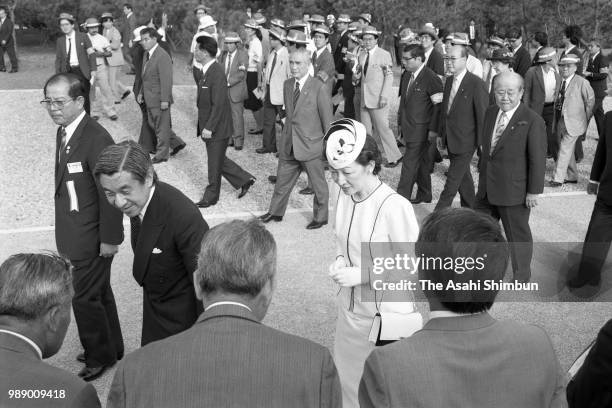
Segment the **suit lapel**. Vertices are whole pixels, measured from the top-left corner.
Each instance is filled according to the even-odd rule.
[[[455,95],[450,109],[448,112],[452,112],[457,103],[459,96],[463,94],[464,92],[464,85],[467,77],[469,73],[467,72],[466,72],[459,86]],[[452,80],[451,82],[451,89],[452,87]],[[449,89],[449,95],[450,93],[450,87]]]
[[[56,182],[56,193],[59,188],[63,177],[67,167],[67,164],[77,148],[84,135],[83,131],[89,119],[87,115],[85,115],[75,130],[66,146],[64,154],[61,155],[61,159],[58,164]],[[57,143],[57,149],[59,152],[59,132],[58,130]]]
[[[294,112],[297,111],[299,106],[301,106],[301,105],[303,101],[307,96],[311,86],[312,77],[309,76],[306,81],[303,87],[300,91],[300,95],[296,106],[294,106]],[[293,86],[295,87],[295,83]]]
[[[510,120],[496,145],[494,150],[491,155],[495,155],[501,148],[507,139],[511,139],[511,135],[516,128],[518,123],[522,117],[524,108],[521,102]],[[491,130],[491,137],[493,136]],[[495,127],[495,123],[493,126]]]
[[[160,187],[158,184],[147,208],[139,233],[134,252],[133,275],[136,281],[142,286],[148,267],[150,257],[156,243],[164,227],[161,205],[159,198],[160,191]]]
[[[545,86],[543,74],[542,67],[538,67],[538,68],[536,71],[536,77],[538,81],[540,84],[541,88],[545,90]]]

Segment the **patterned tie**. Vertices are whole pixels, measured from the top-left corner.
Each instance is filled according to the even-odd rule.
[[[369,51],[367,51],[366,56],[366,58],[363,69],[363,78],[364,76],[364,79],[367,74],[367,72],[369,64]]]
[[[493,152],[501,136],[506,128],[508,122],[507,120],[507,116],[505,112],[502,112],[498,121],[491,144],[490,155]]]
[[[140,230],[142,224],[139,216],[135,216],[130,218],[131,224],[131,242],[132,248],[135,248]]]
[[[558,111],[562,111],[563,106],[565,97],[566,85],[566,80],[563,80],[559,93],[555,102],[555,109]]]
[[[144,62],[142,68],[142,73],[143,75],[146,69],[146,66],[149,60],[149,52],[147,51],[145,51],[144,58]]]
[[[272,75],[276,64],[277,56],[277,51],[275,50],[274,49],[273,54],[274,54],[272,63],[270,71],[270,74],[268,78],[268,83]]]
[[[456,84],[457,80],[456,77],[453,76],[453,81],[451,85],[451,89],[450,91],[447,109],[447,115],[449,111],[450,112],[455,96],[456,96],[457,88],[458,87],[454,86],[459,84]]]
[[[232,57],[233,53],[229,53],[228,56],[228,60],[226,68],[226,76],[228,79],[229,81],[230,70],[232,61]]]
[[[67,53],[66,61],[67,71],[71,71],[70,70],[71,64],[70,66],[71,54],[72,44],[71,39],[72,38],[68,37],[68,41],[69,43]]]
[[[296,106],[300,95],[300,86],[298,81],[296,79],[295,86],[293,97],[293,104],[294,110]]]
[[[65,129],[66,128],[62,126],[59,130],[59,134],[61,138],[59,151],[58,154],[58,162],[61,162],[62,156],[67,144],[67,134]]]
[[[411,73],[409,79],[408,84],[406,90],[406,94],[407,94],[411,87],[414,79],[414,73]]]

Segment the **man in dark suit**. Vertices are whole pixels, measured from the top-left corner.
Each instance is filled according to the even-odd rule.
[[[435,209],[436,211],[450,206],[458,191],[461,198],[461,206],[473,208],[475,200],[474,185],[470,170],[470,164],[477,147],[481,144],[482,125],[484,118],[484,113],[488,105],[488,95],[483,81],[479,78],[466,70],[467,51],[464,46],[452,46],[448,54],[448,58],[453,75],[446,80],[440,115],[440,126],[439,137],[440,147],[447,146],[450,163],[446,182]]]
[[[548,41],[548,36],[546,32],[538,31],[533,34],[533,38],[531,39],[531,43],[532,47],[536,49],[532,62],[532,65],[538,65],[538,58],[540,51],[544,48],[549,46]]]
[[[96,70],[96,56],[89,37],[85,34],[75,30],[74,25],[75,20],[73,16],[67,13],[61,13],[58,20],[60,28],[64,35],[59,36],[56,41],[55,73],[72,73],[79,77],[86,91],[84,106],[85,111],[89,116],[90,112],[90,98],[89,96],[91,85],[95,80]]]
[[[426,24],[418,33],[420,38],[421,44],[423,46],[425,54],[425,66],[433,71],[442,78],[444,75],[444,60],[442,55],[434,47],[435,43],[438,39],[437,35],[434,28]]]
[[[54,122],[59,126],[56,138],[55,165],[55,235],[58,252],[72,261],[74,290],[73,307],[79,335],[85,353],[76,358],[86,364],[79,374],[87,382],[100,376],[105,370],[123,356],[124,346],[114,298],[110,283],[110,272],[114,254],[123,240],[122,214],[110,206],[92,174],[97,157],[104,148],[114,143],[108,132],[85,113],[83,105],[86,93],[82,81],[74,74],[59,73],[52,76],[46,83],[44,89],[45,98],[42,102]]]
[[[14,24],[8,17],[8,10],[6,6],[0,6],[0,72],[5,72],[6,70],[4,59],[4,52],[8,53],[9,58],[11,65],[11,69],[8,73],[14,73],[18,72],[18,62],[15,50],[15,45],[13,39],[13,34]]]
[[[332,120],[332,105],[330,95],[321,81],[310,76],[308,72],[310,61],[310,52],[302,47],[291,52],[289,60],[292,78],[284,82],[284,103],[286,111],[286,119],[281,138],[279,152],[279,162],[277,172],[277,180],[268,212],[260,217],[266,223],[272,220],[281,221],[286,210],[290,194],[297,181],[302,168],[305,169],[314,191],[313,208],[313,220],[307,225],[306,229],[317,229],[328,223],[328,187],[325,178],[322,156],[323,152],[323,137]]]
[[[551,47],[545,47],[540,50],[536,57],[534,66],[530,67],[526,73],[524,83],[523,104],[537,113],[544,119],[546,125],[547,139],[547,157],[557,159],[559,147],[559,142],[554,131],[554,105],[555,97],[558,93],[561,85],[561,76],[557,73],[553,60],[557,52]]]
[[[172,93],[173,75],[171,58],[166,51],[159,46],[158,41],[159,37],[157,31],[153,28],[148,27],[140,30],[141,44],[145,52],[141,79],[142,84],[136,95],[138,103],[146,103],[149,124],[155,131],[157,139],[157,148],[153,160],[154,164],[167,161],[171,153],[175,154],[186,146],[183,140],[174,133],[171,128],[171,106],[173,102]]]
[[[543,192],[546,163],[546,131],[543,119],[530,109],[520,103],[523,92],[523,79],[516,73],[509,72],[498,75],[494,85],[496,103],[487,110],[484,122],[481,161],[476,208],[502,221],[507,240],[511,243],[511,257],[515,281],[528,282],[531,276],[532,238],[529,222],[530,211],[537,205],[539,195]]]
[[[0,362],[0,382],[2,389],[0,396],[0,406],[8,408],[100,408],[100,403],[94,387],[66,371],[43,362],[42,358],[48,358],[56,354],[61,347],[71,319],[70,308],[73,292],[72,287],[71,264],[66,260],[54,254],[27,254],[23,253],[11,256],[0,265]]]
[[[596,39],[594,39],[589,42],[589,55],[588,63],[584,76],[589,82],[594,92],[595,98],[595,105],[593,109],[593,114],[597,127],[599,138],[601,138],[603,134],[603,123],[604,113],[602,105],[603,100],[607,95],[607,80],[609,68],[607,59],[602,55],[600,41]]]
[[[498,282],[502,280],[508,263],[508,248],[498,224],[488,216],[466,208],[448,209],[430,214],[423,224],[414,251],[425,259],[485,259],[483,269],[473,268],[458,274],[453,268],[431,266],[419,268],[418,278],[448,290],[423,290],[430,308],[430,319],[421,330],[407,338],[386,346],[375,348],[366,360],[359,390],[359,400],[361,408],[398,407],[542,407],[565,408],[565,377],[548,334],[540,327],[508,320],[504,321],[497,320],[487,313],[494,303],[498,291],[484,289],[482,283],[488,280]],[[479,282],[481,290],[472,289]],[[453,289],[455,286],[469,289]]]
[[[305,339],[284,333],[261,324],[270,303],[275,287],[276,264],[276,244],[272,235],[258,220],[236,220],[215,226],[205,235],[197,261],[198,265],[193,277],[196,294],[203,303],[204,312],[192,328],[180,334],[149,345],[128,355],[116,371],[108,397],[108,408],[148,408],[180,406],[184,408],[197,407],[321,407],[340,408],[342,404],[340,385],[336,369],[330,354],[326,348]]]
[[[314,77],[323,82],[330,95],[331,96],[335,80],[335,67],[333,57],[331,53],[328,49],[328,41],[330,33],[329,29],[323,25],[312,30],[312,36],[316,49],[316,50],[312,55],[312,62],[314,73]]]
[[[206,144],[208,172],[208,185],[201,199],[197,204],[198,207],[205,208],[215,205],[218,201],[220,193],[222,175],[236,189],[241,189],[238,198],[243,197],[254,183],[255,178],[226,156],[227,145],[233,133],[232,120],[226,78],[222,68],[215,58],[217,51],[217,44],[214,38],[206,36],[197,37],[197,43],[194,54],[195,60],[202,65],[202,70],[193,70],[198,86],[197,100],[198,114],[197,133]]]
[[[603,135],[599,140],[593,161],[587,193],[597,195],[585,239],[578,274],[569,281],[568,286],[575,288],[581,287],[588,284],[596,286],[600,283],[604,264],[608,255],[612,238],[612,116],[612,112],[607,112],[604,118]]]
[[[531,56],[529,52],[523,44],[521,30],[517,28],[511,30],[506,36],[507,42],[510,44],[514,57],[513,71],[524,77],[527,71],[532,64]]]
[[[602,328],[597,336],[588,353],[584,362],[576,374],[567,386],[567,398],[570,408],[591,408],[608,407],[612,406],[612,383],[609,378],[612,378],[612,320],[609,320]]]
[[[403,158],[401,174],[397,189],[398,193],[410,200],[415,205],[423,202],[430,203],[432,198],[430,169],[431,161],[429,154],[429,143],[436,143],[438,132],[439,103],[434,102],[433,98],[440,97],[443,89],[442,81],[435,72],[425,66],[425,51],[422,45],[407,45],[403,50],[402,62],[405,69],[404,76],[401,82],[406,85],[400,90],[401,97],[399,111],[401,129],[406,147]],[[415,181],[418,187],[415,199],[411,199],[413,188]]]
[[[143,287],[143,320],[141,346],[165,338],[185,330],[192,326],[201,310],[201,305],[196,301],[193,289],[192,274],[196,267],[197,254],[202,238],[208,227],[199,210],[185,195],[175,188],[158,180],[149,157],[137,143],[131,141],[108,147],[100,154],[94,173],[105,192],[109,203],[131,218],[131,244],[134,254],[133,275],[137,283]]]
[[[349,25],[351,22],[351,17],[347,14],[340,14],[336,20],[334,33],[338,40],[336,45],[332,50],[337,81],[334,87],[333,95],[336,95],[339,89],[344,89],[345,71],[346,66],[345,57],[348,49],[349,33]],[[338,106],[334,106],[334,114],[337,107]],[[347,107],[345,103],[345,115]]]
[[[123,21],[121,33],[123,47],[122,47],[124,58],[129,69],[129,74],[135,74],[135,69],[132,56],[132,50],[138,41],[133,38],[134,31],[136,28],[136,19],[134,14],[132,5],[126,2],[123,7],[123,12],[125,16],[125,20]]]

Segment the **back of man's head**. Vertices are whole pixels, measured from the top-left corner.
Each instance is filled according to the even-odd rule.
[[[22,334],[34,341],[40,347],[44,358],[54,355],[60,348],[70,321],[70,307],[73,294],[72,273],[70,262],[61,257],[53,254],[39,254],[23,253],[10,256],[0,267],[0,327]]]
[[[415,248],[416,254],[422,258],[419,273],[419,280],[428,280],[435,284],[441,284],[442,290],[424,291],[433,310],[435,306],[458,313],[476,313],[490,310],[498,291],[485,290],[484,281],[502,281],[508,262],[509,250],[498,223],[491,216],[468,209],[459,209],[447,209],[432,213],[423,223]],[[447,289],[450,281],[454,285],[461,285],[461,290]],[[479,288],[464,286],[477,281],[481,283]]]
[[[258,219],[252,219],[247,221],[236,220],[218,225],[208,231],[203,238],[201,250],[198,257],[198,267],[194,274],[194,283],[198,297],[202,299],[205,305],[219,301],[232,299],[243,302],[252,309],[256,317],[263,319],[270,302],[274,285],[274,279],[276,271],[276,244],[272,235]]]

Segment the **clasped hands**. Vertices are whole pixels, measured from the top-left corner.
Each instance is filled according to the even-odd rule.
[[[345,260],[343,256],[339,256],[329,267],[329,276],[339,285],[343,287],[353,287],[361,284],[361,271],[359,267],[354,267],[346,266]]]

